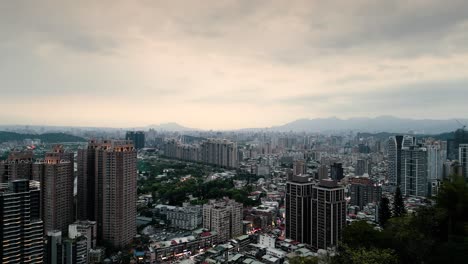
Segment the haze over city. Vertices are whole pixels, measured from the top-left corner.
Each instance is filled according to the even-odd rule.
[[[468,1],[455,1],[448,3],[441,1],[157,1],[12,1],[0,1],[0,70],[2,109],[12,110],[0,112],[0,124],[13,124],[124,127],[134,127],[167,122],[176,122],[188,127],[204,129],[230,129],[279,125],[298,119],[336,116],[342,118],[390,115],[401,117],[442,119],[463,118],[467,111],[468,27]]]

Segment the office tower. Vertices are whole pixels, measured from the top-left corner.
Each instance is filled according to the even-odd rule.
[[[468,144],[460,144],[459,147],[459,161],[462,168],[462,176],[466,178],[464,179],[468,179]]]
[[[301,159],[294,161],[293,166],[293,173],[296,177],[296,175],[300,175],[307,174],[307,164],[305,160]]]
[[[222,200],[210,200],[208,204],[203,205],[203,227],[210,230],[217,232],[218,236],[218,242],[225,242],[231,238],[236,237],[242,235],[243,205],[232,200],[225,198]]]
[[[459,145],[462,144],[468,144],[468,131],[464,129],[457,129],[454,134],[454,138],[447,141],[447,159],[451,160],[455,160],[458,159],[459,151]]]
[[[360,176],[364,175],[365,172],[366,174],[366,161],[362,159],[358,159],[357,162],[356,166],[355,173],[356,176]]]
[[[137,149],[143,149],[145,146],[145,133],[142,131],[135,131],[137,132],[131,131],[127,131],[126,134],[126,140],[130,140],[133,141],[134,147]]]
[[[337,181],[339,181],[344,178],[344,170],[342,166],[342,163],[335,163],[331,165],[331,179]]]
[[[327,179],[329,175],[328,174],[328,167],[325,165],[320,165],[318,169],[318,178],[319,180],[326,179]]]
[[[328,180],[322,180],[313,188],[312,199],[311,220],[312,241],[310,245],[315,249],[326,249],[337,245],[338,241],[341,239],[343,230],[346,225],[346,212],[345,189],[343,186],[339,186],[335,181],[327,179]]]
[[[398,135],[396,136],[391,136],[387,142],[388,160],[388,182],[392,189],[396,189],[397,186],[401,186],[402,182],[402,158],[401,151],[403,147],[408,147],[415,144],[415,137]]]
[[[443,178],[443,164],[446,159],[446,155],[447,155],[446,151],[443,147],[443,146],[440,142],[436,142],[431,144],[426,144],[426,146],[428,157],[428,179],[432,181],[437,180],[442,180]]]
[[[32,178],[33,151],[12,151],[8,156],[7,160],[3,161],[0,161],[0,183],[7,183],[14,180],[23,179],[31,180]]]
[[[113,246],[120,247],[127,245],[136,234],[136,200],[137,196],[136,192],[137,172],[137,153],[131,141],[109,140],[98,141],[92,140],[88,143],[87,149],[79,150],[78,155],[78,212],[80,220],[89,220],[97,222],[98,241],[109,241]]]
[[[51,152],[47,152],[44,159],[36,161],[33,165],[33,178],[41,182],[42,190],[42,212],[44,224],[44,232],[60,230],[63,235],[67,233],[69,224],[73,223],[75,217],[74,208],[74,196],[73,192],[74,186],[74,158],[73,153],[65,152],[62,145],[56,145]]]
[[[379,203],[382,193],[381,186],[378,185],[370,179],[366,177],[361,177],[357,178],[349,178],[350,190],[350,205],[358,206],[362,209],[365,206],[370,203]]]
[[[429,189],[428,180],[428,156],[427,149],[419,146],[414,145],[409,147],[402,147],[402,175],[403,179],[402,186],[402,191],[403,195],[424,196],[428,196],[428,187]]]
[[[40,183],[23,179],[14,181],[7,183],[0,184],[0,262],[5,264],[9,263],[13,264],[20,263],[42,264],[44,255],[43,231],[43,223],[41,219],[40,204]]]
[[[52,264],[63,264],[63,257],[64,251],[63,253],[62,235],[61,231],[57,230],[53,230],[55,231],[47,231],[47,239],[46,248],[45,263]]]
[[[201,143],[201,160],[202,162],[228,168],[237,168],[237,143],[231,141],[225,140],[213,139],[209,139]]]
[[[287,238],[311,245],[312,241],[312,233],[311,229],[312,217],[311,211],[313,190],[314,185],[309,176],[303,175],[292,176],[287,183],[286,188],[286,199],[285,203],[286,211],[286,238]]]

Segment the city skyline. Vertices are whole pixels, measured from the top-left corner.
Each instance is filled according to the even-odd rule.
[[[229,129],[280,125],[297,119],[336,116],[343,118],[388,115],[417,118],[463,118],[462,113],[468,110],[467,78],[468,54],[466,32],[468,21],[465,11],[468,5],[465,1],[451,1],[450,5],[437,1],[386,2],[362,1],[353,3],[308,1],[270,1],[154,2],[112,1],[63,3],[55,1],[36,3],[17,1],[0,2],[0,29],[3,33],[0,39],[0,69],[2,106],[12,111],[0,113],[0,122],[4,124],[34,124],[71,126],[134,127],[157,123],[176,122],[188,127],[203,129]]]

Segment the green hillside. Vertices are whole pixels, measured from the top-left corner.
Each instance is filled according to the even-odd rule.
[[[21,141],[25,139],[40,139],[44,143],[49,143],[72,142],[84,142],[87,140],[83,138],[63,133],[55,133],[33,134],[23,134],[12,132],[0,131],[0,143],[11,141]]]

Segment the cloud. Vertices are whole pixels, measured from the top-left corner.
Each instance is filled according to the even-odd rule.
[[[16,114],[15,119],[7,114],[0,115],[0,122],[19,123],[34,120],[59,124],[68,122],[69,112],[56,110],[65,106],[57,101],[84,102],[73,104],[75,111],[84,115],[74,115],[75,122],[103,123],[125,126],[129,122],[115,117],[116,113],[129,118],[137,125],[175,121],[191,127],[219,128],[268,126],[304,117],[371,115],[390,114],[420,117],[453,117],[465,110],[467,96],[463,93],[468,66],[468,31],[467,1],[455,0],[448,3],[434,0],[392,1],[310,1],[306,0],[284,1],[279,0],[237,1],[174,0],[170,1],[17,1],[0,2],[0,91],[3,99]],[[57,112],[48,121],[34,108]],[[18,102],[34,102],[33,108]]]

